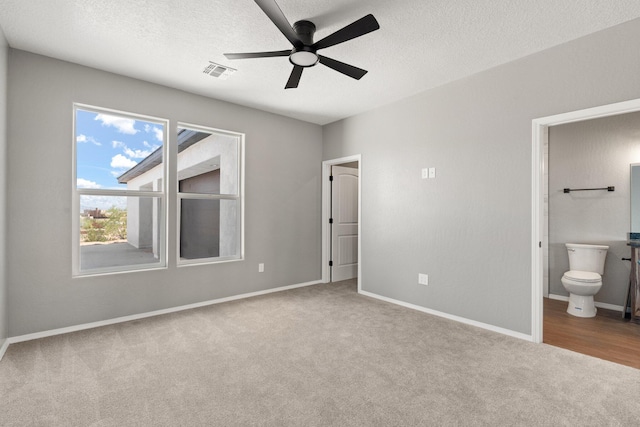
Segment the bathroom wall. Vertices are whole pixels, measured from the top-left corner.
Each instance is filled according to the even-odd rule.
[[[624,305],[628,284],[630,263],[620,259],[630,257],[630,251],[626,243],[626,235],[630,226],[630,164],[640,162],[640,112],[551,127],[549,134],[549,261],[550,294],[568,296],[561,283],[561,277],[569,268],[565,242],[603,244],[611,246],[607,255],[602,289],[594,299],[599,302],[620,306]],[[597,188],[615,185],[615,191],[590,191],[563,193],[563,188]]]

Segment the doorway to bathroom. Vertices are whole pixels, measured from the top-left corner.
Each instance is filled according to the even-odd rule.
[[[357,281],[358,293],[361,289],[361,173],[362,169],[361,154],[347,157],[324,161],[322,165],[322,277],[323,283],[351,280]]]
[[[543,342],[543,324],[546,329],[552,316],[548,310],[550,305],[566,304],[567,297],[559,279],[568,268],[568,258],[564,243],[597,243],[610,245],[600,298],[596,297],[602,315],[609,310],[617,310],[620,321],[628,283],[629,262],[621,259],[629,257],[629,249],[626,245],[626,233],[629,229],[629,164],[640,161],[640,124],[640,100],[625,102],[533,120],[532,217],[532,239],[535,246],[532,255],[532,337],[535,342]],[[601,191],[565,192],[563,188],[605,188],[615,185],[615,192]],[[607,180],[608,184],[600,183],[601,178]]]

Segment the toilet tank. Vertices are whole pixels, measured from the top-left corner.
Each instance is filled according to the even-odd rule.
[[[570,269],[571,270],[595,272],[601,275],[603,274],[607,250],[609,249],[609,246],[601,245],[575,244],[571,243],[565,243],[568,253]]]

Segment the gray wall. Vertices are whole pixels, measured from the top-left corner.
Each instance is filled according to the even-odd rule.
[[[323,127],[324,160],[362,153],[362,284],[365,291],[526,334],[531,334],[531,254],[536,243],[531,238],[532,119],[640,97],[640,54],[636,41],[640,39],[640,21],[635,20],[423,93],[402,101]],[[425,167],[437,167],[437,179],[420,180],[420,170]],[[417,273],[429,273],[429,287],[417,285]]]
[[[568,296],[561,283],[561,277],[569,268],[568,257],[565,242],[603,244],[610,246],[606,259],[602,290],[594,297],[596,301],[623,306],[628,288],[630,263],[620,259],[630,257],[630,251],[626,243],[626,235],[630,230],[630,163],[640,162],[640,113],[633,113],[551,127],[549,131],[549,262],[550,294]],[[563,188],[597,188],[615,185],[615,192],[597,191],[563,193]]]
[[[6,263],[6,169],[7,126],[6,128],[7,116],[7,76],[8,44],[0,27],[0,172],[0,281],[0,348],[3,344],[8,336],[8,313]]]
[[[8,172],[8,244],[9,335],[14,336],[160,309],[320,279],[321,240],[320,201],[322,130],[319,126],[52,59],[12,49],[9,53]],[[245,212],[245,261],[176,268],[176,223],[169,223],[169,269],[71,279],[72,105],[76,102],[170,119],[170,135],[175,135],[178,121],[246,133]],[[176,212],[175,195],[169,198],[169,211]],[[265,262],[265,273],[258,273],[259,262]]]

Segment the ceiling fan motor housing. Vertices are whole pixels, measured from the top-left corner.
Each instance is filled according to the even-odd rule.
[[[313,44],[313,37],[316,30],[316,26],[311,22],[306,20],[302,20],[294,23],[293,28],[295,32],[298,36],[300,41],[305,45],[309,46]]]
[[[294,65],[305,67],[311,67],[317,64],[319,59],[315,49],[310,46],[313,44],[313,38],[316,28],[312,22],[304,20],[300,20],[293,24],[293,28],[299,39],[303,43],[294,45],[288,60]]]

